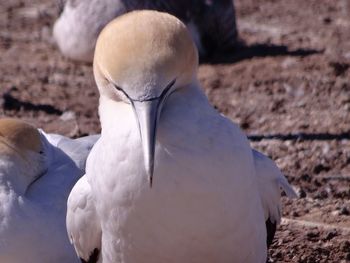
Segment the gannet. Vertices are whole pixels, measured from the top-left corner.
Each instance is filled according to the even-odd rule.
[[[113,19],[125,13],[133,10],[150,9],[171,13],[179,18],[187,25],[198,48],[201,56],[206,56],[209,52],[222,51],[234,48],[237,42],[237,33],[234,4],[232,0],[159,0],[95,0],[67,0],[64,5],[63,10],[53,27],[53,36],[61,52],[66,56],[72,59],[91,62],[93,58],[95,44],[99,33],[106,24]]]
[[[66,215],[66,204],[69,193],[75,183],[84,172],[85,160],[90,149],[98,137],[92,136],[86,138],[74,140],[58,135],[47,134],[20,120],[4,118],[0,120],[0,258],[0,262],[13,263],[70,263],[79,262],[77,257],[66,233],[65,219]]]
[[[134,11],[115,19],[104,28],[97,41],[94,59],[94,75],[100,94],[99,112],[102,129],[101,137],[92,150],[87,160],[86,173],[74,187],[68,199],[67,218],[67,232],[82,262],[116,263],[161,263],[246,262],[266,262],[268,237],[265,223],[269,223],[269,227],[273,236],[273,227],[280,219],[280,185],[292,197],[294,191],[272,161],[261,153],[252,150],[246,137],[237,125],[218,113],[211,105],[201,89],[196,76],[198,61],[197,50],[185,25],[172,15],[155,11]]]

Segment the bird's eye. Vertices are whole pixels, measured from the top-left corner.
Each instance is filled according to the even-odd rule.
[[[124,90],[118,86],[114,84],[112,84],[116,90],[120,91],[121,92],[127,97],[128,97],[128,96]]]
[[[176,77],[175,79],[171,81],[168,85],[166,89],[170,90],[174,85],[176,81]]]
[[[44,154],[44,151],[39,151],[39,155],[40,153],[41,155]]]
[[[171,89],[174,85],[176,81],[176,79],[175,79],[169,83],[166,88],[165,88],[160,96],[162,98],[169,96],[173,91],[174,93],[174,90],[171,91]]]
[[[117,92],[119,97],[121,97],[119,98],[125,102],[130,103],[131,100],[127,93],[121,88],[120,87],[116,85],[111,83]]]

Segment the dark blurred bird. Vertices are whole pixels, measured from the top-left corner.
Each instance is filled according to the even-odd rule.
[[[234,4],[232,0],[68,0],[66,1],[60,0],[59,5],[62,10],[61,14],[54,26],[53,32],[55,40],[59,48],[64,55],[72,59],[84,61],[92,61],[94,49],[97,37],[102,28],[110,21],[114,18],[127,12],[134,10],[148,9],[162,11],[172,14],[180,19],[186,24],[199,51],[200,57],[208,56],[213,53],[221,52],[233,49],[237,41],[237,33]]]

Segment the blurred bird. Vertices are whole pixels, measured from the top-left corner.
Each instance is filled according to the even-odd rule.
[[[64,55],[72,59],[84,61],[92,61],[96,40],[100,32],[105,25],[114,18],[132,10],[149,9],[167,12],[174,15],[179,18],[187,25],[198,48],[201,56],[206,56],[218,51],[225,51],[235,47],[237,40],[237,32],[234,5],[232,0],[147,0],[68,0],[63,2],[60,0],[60,6],[64,6],[61,14],[54,26],[53,33],[56,42],[59,48]]]
[[[73,248],[69,242],[65,229],[66,204],[69,193],[75,183],[84,172],[85,160],[90,150],[99,136],[92,136],[74,140],[58,135],[47,134],[20,120],[10,119],[0,119],[0,258],[0,262],[13,263],[25,262],[30,263],[68,263],[79,262]]]
[[[99,112],[102,126],[101,137],[90,153],[85,174],[74,187],[68,199],[67,218],[68,233],[82,262],[158,263],[249,262],[266,262],[268,238],[273,238],[274,226],[280,221],[280,185],[292,198],[295,193],[273,162],[265,156],[251,149],[247,139],[238,126],[217,112],[209,103],[201,89],[196,77],[198,62],[197,50],[185,25],[172,15],[154,11],[135,11],[119,17],[107,25],[98,38],[94,60],[94,74],[100,94]]]

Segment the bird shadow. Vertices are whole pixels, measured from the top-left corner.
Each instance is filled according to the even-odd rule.
[[[256,57],[265,57],[288,56],[304,57],[306,56],[323,53],[323,50],[309,49],[303,49],[301,48],[293,50],[289,50],[288,46],[283,45],[263,44],[256,44],[250,45],[242,44],[238,44],[235,49],[224,52],[209,54],[208,56],[201,59],[199,63],[214,64],[229,64],[249,59]]]
[[[2,97],[3,102],[2,103],[2,108],[5,110],[13,110],[17,111],[21,110],[30,111],[42,111],[48,114],[55,115],[60,115],[64,112],[56,108],[51,105],[45,104],[34,104],[30,102],[22,101],[14,97],[10,94],[9,93],[5,93]]]
[[[350,132],[345,132],[337,134],[327,133],[306,133],[300,132],[302,133],[277,134],[273,134],[259,135],[261,134],[253,135],[249,135],[247,136],[250,141],[274,140],[278,140],[285,141],[289,140],[300,141],[312,141],[316,140],[321,141],[335,140],[339,141],[344,139],[349,140],[350,138]]]

